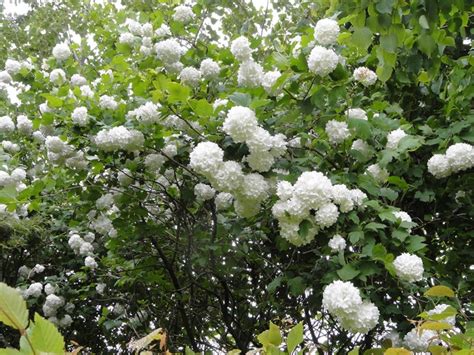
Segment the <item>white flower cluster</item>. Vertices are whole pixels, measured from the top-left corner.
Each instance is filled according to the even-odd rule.
[[[36,283],[29,284],[31,285],[25,290],[24,295],[24,297],[27,298],[32,297],[37,298],[41,296],[43,290],[43,286],[40,282],[36,282]]]
[[[185,48],[180,45],[176,40],[171,38],[172,39],[168,39],[155,43],[155,50],[157,54],[157,58],[162,61],[166,65],[172,65],[180,61],[180,57],[186,52]]]
[[[326,76],[330,73],[335,70],[339,62],[339,58],[334,50],[325,48],[317,45],[312,50],[309,56],[308,61],[308,67],[311,72],[322,77]]]
[[[353,75],[354,80],[358,81],[359,82],[365,86],[370,86],[376,83],[377,79],[377,77],[376,73],[369,69],[365,67],[359,67],[354,70]]]
[[[363,109],[359,108],[350,108],[345,111],[345,113],[349,119],[353,119],[368,120],[367,115],[367,114]]]
[[[393,262],[397,276],[401,279],[408,282],[414,282],[422,280],[424,271],[422,259],[418,256],[407,253],[403,253],[396,258]]]
[[[267,93],[267,94],[272,95],[276,94],[280,91],[277,89],[273,90],[273,87],[276,83],[279,78],[280,78],[281,74],[279,71],[271,71],[266,73],[265,73],[262,79],[262,86]]]
[[[188,23],[192,20],[193,20],[195,16],[190,7],[185,5],[179,5],[174,9],[173,20],[184,23]]]
[[[91,218],[90,225],[90,227],[98,233],[105,235],[107,235],[113,238],[117,236],[117,231],[113,226],[112,221],[107,216],[103,214],[100,214],[94,219]]]
[[[80,87],[86,85],[87,85],[88,82],[87,82],[86,78],[85,78],[79,74],[73,74],[70,81],[73,86],[77,86]]]
[[[5,70],[4,71],[0,71],[0,83],[7,84],[11,82],[12,80],[12,78],[10,74]]]
[[[52,53],[55,59],[57,59],[59,61],[63,61],[69,58],[72,54],[72,53],[69,47],[66,43],[60,43],[62,44],[58,44],[53,48]]]
[[[8,74],[13,75],[14,75],[18,73],[23,69],[31,70],[33,65],[29,62],[25,61],[19,61],[11,59],[7,59],[5,63],[5,70]]]
[[[218,211],[225,210],[231,207],[232,206],[233,198],[232,194],[225,192],[221,192],[216,195],[215,200],[216,208]]]
[[[112,97],[108,95],[102,95],[99,99],[99,107],[102,109],[116,110],[118,106],[118,102]]]
[[[373,164],[368,167],[366,172],[373,177],[376,181],[380,183],[384,183],[389,177],[389,173],[385,168],[379,167],[381,166],[377,164]]]
[[[336,234],[329,240],[328,245],[334,253],[335,252],[336,252],[344,250],[346,246],[346,242],[344,238],[341,235],[337,234]]]
[[[387,137],[387,141],[386,148],[389,149],[396,149],[401,139],[407,136],[407,135],[402,129],[398,128],[398,129],[392,131],[388,133]]]
[[[427,166],[429,172],[437,178],[443,178],[460,171],[468,170],[474,166],[474,148],[472,145],[465,143],[457,143],[452,145],[446,150],[446,154],[434,154],[428,161]]]
[[[251,88],[258,87],[262,82],[264,74],[262,66],[254,61],[253,59],[249,59],[249,60],[242,62],[239,67],[237,81],[238,79],[238,85],[243,87],[247,87]]]
[[[79,234],[71,231],[68,242],[69,245],[76,255],[80,255],[85,256],[84,262],[85,266],[94,269],[98,267],[98,265],[94,258],[93,254],[94,250],[92,243],[95,239],[95,235],[90,232],[86,234],[83,239]]]
[[[279,199],[272,208],[273,216],[279,220],[281,236],[296,245],[301,245],[306,244],[312,241],[320,228],[326,228],[331,226],[336,223],[339,215],[339,210],[344,213],[348,212],[356,206],[360,206],[366,197],[364,193],[358,189],[349,190],[344,184],[332,185],[331,181],[323,174],[315,171],[302,173],[294,185],[286,181],[280,181],[277,185],[277,195]],[[312,226],[308,231],[304,238],[298,233],[300,223],[305,220],[311,222]],[[313,218],[311,213],[312,210],[316,211]]]
[[[75,125],[82,127],[84,127],[88,125],[89,121],[89,117],[87,108],[83,106],[74,109],[71,115],[72,121]]]
[[[215,195],[215,189],[214,189],[210,186],[206,184],[200,183],[199,183],[195,185],[194,189],[194,193],[198,202],[200,202],[212,199]]]
[[[432,330],[421,330],[414,327],[410,332],[405,335],[404,340],[404,345],[409,349],[416,352],[422,352],[427,351],[429,346],[437,343],[436,339],[438,338],[436,332]]]
[[[171,36],[171,31],[168,25],[164,24],[162,24],[157,30],[156,28],[155,35],[159,38],[167,36]]]
[[[63,306],[65,303],[64,298],[58,296],[53,293],[54,294],[49,294],[46,298],[45,302],[42,307],[43,313],[45,317],[55,317],[59,308]]]
[[[9,133],[13,132],[15,129],[15,125],[11,117],[7,116],[1,116],[0,119],[0,131],[2,134]]]
[[[123,126],[118,126],[108,129],[104,129],[98,132],[94,139],[95,142],[98,147],[103,150],[106,151],[124,150],[133,152],[139,150],[143,147],[144,143],[144,138],[143,134],[139,131],[134,129],[129,129]]]
[[[223,161],[224,152],[217,144],[210,142],[200,142],[193,150],[190,154],[190,167],[198,173],[204,175],[211,183],[214,188],[222,192],[226,192],[232,194],[235,198],[234,205],[236,213],[243,217],[250,217],[258,213],[262,201],[268,197],[270,187],[267,181],[260,174],[254,173],[245,175],[242,171],[240,164],[234,161]]]
[[[401,222],[405,222],[412,223],[412,219],[408,213],[404,211],[396,211],[392,213],[398,220],[399,218]]]
[[[154,174],[158,174],[160,169],[166,160],[166,159],[163,155],[159,154],[154,154],[154,153],[146,156],[144,162],[145,166],[150,172]]]
[[[359,290],[350,282],[345,282],[337,280],[326,286],[323,292],[323,306],[329,313],[337,318],[343,328],[354,333],[361,333],[365,334],[377,325],[379,317],[379,310],[373,303],[366,301],[362,301]]]
[[[335,44],[337,40],[340,30],[339,26],[335,20],[330,19],[322,19],[317,22],[314,31],[314,38],[316,42],[324,46]]]
[[[20,168],[16,168],[9,174],[8,172],[2,171],[0,169],[0,187],[5,187],[9,186],[14,187],[19,191],[23,190],[26,187],[24,183],[23,183],[26,178],[26,173],[24,169]]]
[[[61,69],[55,69],[53,70],[52,70],[49,76],[50,81],[55,84],[58,85],[59,85],[63,84],[66,80],[66,73]]]
[[[72,146],[63,141],[57,136],[48,136],[45,141],[45,145],[47,150],[47,156],[49,161],[55,164],[64,164],[68,167],[72,169],[82,170],[86,168],[88,164],[84,157],[83,152],[79,151],[75,151]]]
[[[209,80],[214,78],[218,76],[220,72],[220,68],[218,63],[211,59],[207,58],[202,61],[200,65],[200,71],[202,75],[204,78]]]
[[[329,142],[333,144],[340,144],[350,136],[350,132],[347,124],[348,123],[335,120],[332,120],[328,121],[325,127],[325,131],[328,136]]]
[[[251,59],[251,55],[253,51],[250,47],[250,44],[247,38],[243,36],[241,36],[234,40],[231,45],[231,52],[238,61],[242,62],[247,61]]]
[[[286,151],[287,144],[285,135],[279,134],[273,136],[267,131],[258,125],[257,117],[251,109],[241,106],[235,106],[230,109],[223,124],[223,130],[237,143],[246,143],[251,153],[245,159],[249,166],[254,170],[261,172],[269,171],[275,160],[283,155]]]
[[[23,115],[18,115],[16,120],[17,122],[17,126],[18,132],[23,133],[21,134],[29,135],[32,133],[33,127],[33,123],[27,116]]]
[[[196,87],[199,85],[201,78],[201,72],[193,67],[186,67],[181,70],[179,77],[181,81],[184,85],[187,85],[192,87]]]
[[[155,104],[151,102],[146,102],[146,103],[131,111],[127,112],[127,117],[136,119],[143,124],[148,125],[158,122],[160,114],[159,109],[161,108],[161,104]]]

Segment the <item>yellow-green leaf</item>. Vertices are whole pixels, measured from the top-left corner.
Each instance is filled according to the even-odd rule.
[[[64,354],[65,349],[65,345],[64,340],[62,336],[56,328],[53,323],[45,319],[36,313],[34,319],[34,324],[31,329],[30,338],[31,343],[36,352],[44,353],[57,354]]]
[[[144,337],[137,340],[133,341],[129,344],[129,348],[132,350],[137,351],[145,348],[155,340],[159,340],[160,342],[160,348],[162,344],[162,342],[166,342],[166,335],[161,327],[148,334]]]
[[[448,323],[444,322],[430,321],[426,321],[428,322],[423,323],[420,328],[422,329],[435,330],[442,330],[451,329],[452,327],[452,325]]]
[[[384,353],[384,355],[411,355],[412,353],[412,352],[406,349],[402,348],[388,348]]]
[[[0,283],[0,321],[9,326],[13,328],[21,330],[25,330],[28,325],[28,313],[25,302],[23,298],[18,291],[10,287],[3,283]]]
[[[261,333],[257,338],[261,344],[265,347],[269,347],[267,346],[272,345],[278,346],[281,344],[282,340],[279,327],[274,324],[271,321],[269,330],[267,330]]]
[[[433,345],[428,347],[428,351],[433,355],[443,355],[448,354],[448,349],[445,347],[437,345]]]
[[[446,286],[440,285],[438,285],[431,288],[424,293],[424,296],[429,297],[455,297],[455,295],[454,291],[450,288]]]
[[[304,323],[300,322],[291,329],[288,335],[287,342],[288,353],[291,354],[294,350],[303,340],[303,324]]]

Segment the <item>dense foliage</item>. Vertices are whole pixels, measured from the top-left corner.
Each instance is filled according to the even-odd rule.
[[[357,347],[363,350],[379,346],[389,337],[394,345],[417,351],[439,343],[453,350],[467,347],[463,340],[440,343],[440,330],[450,329],[451,335],[471,329],[473,285],[473,234],[474,98],[473,52],[469,38],[473,33],[472,5],[463,1],[382,0],[376,1],[273,1],[260,10],[243,1],[197,0],[184,6],[178,1],[123,1],[124,7],[66,0],[39,6],[23,17],[1,17],[0,39],[0,132],[2,143],[0,175],[1,281],[20,290],[31,309],[58,325],[68,344],[71,340],[97,354],[125,350],[131,339],[140,338],[159,328],[167,330],[169,350],[222,351],[238,348],[243,351],[259,347],[270,321],[285,330],[303,322],[305,343],[321,353],[345,353]],[[444,298],[422,297],[434,285],[445,285],[457,293]],[[19,336],[2,325],[1,346],[17,346]],[[441,323],[417,334],[411,320],[420,319]]]

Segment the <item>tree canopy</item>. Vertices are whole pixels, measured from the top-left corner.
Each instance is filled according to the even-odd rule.
[[[451,350],[468,349],[474,337],[472,324],[474,279],[473,236],[474,137],[473,8],[469,1],[377,0],[268,1],[263,8],[242,0],[149,1],[127,0],[118,4],[63,0],[45,4],[31,2],[32,10],[23,16],[0,16],[0,134],[2,140],[0,176],[0,281],[20,290],[30,309],[33,327],[49,329],[45,319],[57,325],[70,350],[75,343],[96,354],[127,351],[129,343],[160,328],[166,332],[169,351],[247,351],[272,344],[271,335],[302,324],[305,348],[329,354],[394,346],[424,352],[431,344]],[[19,335],[0,324],[0,346],[18,347]]]

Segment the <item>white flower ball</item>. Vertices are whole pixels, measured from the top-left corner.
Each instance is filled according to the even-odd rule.
[[[64,43],[60,43],[62,44],[58,44],[53,48],[52,53],[55,58],[59,61],[63,61],[69,58],[72,54],[72,53],[68,45]]]
[[[11,59],[7,59],[5,63],[5,69],[9,74],[14,75],[18,73],[22,68],[22,64],[19,61]]]
[[[370,86],[376,83],[377,79],[377,77],[376,73],[369,69],[365,67],[359,67],[354,70],[353,74],[353,78],[365,86]]]
[[[429,346],[437,344],[437,333],[432,330],[424,330],[422,331],[414,327],[404,338],[404,343],[407,348],[413,351],[422,352],[427,351]]]
[[[92,244],[84,241],[81,245],[79,249],[79,254],[82,255],[88,255],[93,253],[94,248]]]
[[[194,193],[196,197],[197,201],[204,201],[212,199],[215,195],[215,190],[210,186],[206,184],[200,183],[199,183],[195,185],[194,189]]]
[[[449,176],[451,173],[451,167],[447,158],[444,154],[435,154],[428,160],[427,165],[428,171],[434,176],[437,178],[443,178]]]
[[[358,140],[353,141],[351,148],[353,150],[357,151],[366,156],[368,155],[370,151],[370,147],[365,141],[361,139],[356,139]]]
[[[339,317],[355,312],[362,304],[362,300],[360,295],[360,291],[354,286],[352,282],[345,282],[337,280],[326,286],[323,292],[323,297],[322,304],[324,308],[330,312],[330,313]]]
[[[310,71],[315,74],[321,76],[326,76],[330,73],[336,68],[339,61],[338,55],[331,49],[327,49],[323,47],[319,46],[315,46],[312,50],[309,56],[308,61],[308,66]]]
[[[219,211],[225,210],[231,207],[232,206],[233,196],[229,193],[225,192],[221,192],[216,195],[215,199],[216,209]]]
[[[355,119],[368,120],[366,112],[362,109],[358,108],[350,108],[345,111],[345,113],[349,119]]]
[[[247,61],[251,59],[252,49],[250,48],[250,44],[247,38],[242,36],[234,40],[231,45],[231,52],[237,60],[243,62],[243,61]]]
[[[174,9],[175,11],[173,15],[173,20],[184,23],[189,23],[195,16],[190,7],[183,5],[179,5]]]
[[[138,38],[133,35],[132,33],[128,32],[123,32],[119,37],[119,43],[124,44],[133,45]]]
[[[339,215],[339,212],[337,206],[332,203],[327,203],[319,208],[316,212],[315,216],[315,220],[318,225],[322,228],[330,227],[331,226],[336,223]]]
[[[347,123],[334,120],[331,120],[327,122],[325,129],[326,133],[328,136],[329,141],[333,144],[339,144],[341,143],[350,136],[350,132]]]
[[[447,149],[446,153],[446,157],[450,165],[451,169],[455,172],[466,170],[472,168],[474,165],[474,148],[472,145],[465,143],[457,143],[452,145]]]
[[[54,294],[56,290],[56,287],[49,283],[44,286],[44,290],[46,294],[47,295]]]
[[[403,253],[396,258],[393,263],[396,271],[397,276],[404,281],[413,282],[419,281],[423,279],[423,273],[424,271],[422,259],[418,256],[407,253]]]
[[[269,95],[274,94],[279,90],[273,90],[273,87],[278,79],[280,78],[281,74],[279,71],[271,71],[266,73],[265,73],[262,79],[262,85],[265,90]]]
[[[32,133],[33,126],[33,122],[26,117],[28,116],[23,115],[19,115],[17,118],[17,127],[19,132],[23,134],[28,135]]]
[[[387,143],[386,148],[389,149],[396,149],[398,146],[398,144],[402,138],[403,138],[408,135],[400,128],[390,132],[387,136]]]
[[[43,286],[41,283],[37,282],[32,284],[31,284],[25,292],[25,294],[26,298],[31,297],[32,297],[36,298],[41,296],[43,288]]]
[[[258,152],[253,152],[245,157],[245,160],[248,164],[251,169],[260,172],[266,172],[270,170],[275,160],[274,156],[268,151],[256,151]]]
[[[218,76],[220,72],[220,68],[218,64],[214,60],[207,58],[202,61],[200,65],[200,71],[205,79],[212,79]]]
[[[250,109],[246,107],[240,106],[235,106],[230,109],[223,124],[223,128],[224,132],[231,136],[235,143],[240,143],[246,141],[253,133],[257,128],[258,124],[256,116],[254,112]]]
[[[71,115],[73,123],[76,125],[83,127],[87,126],[89,122],[89,117],[87,108],[83,106],[74,109]]]
[[[384,168],[382,168],[377,164],[371,164],[367,169],[367,173],[371,175],[374,179],[380,183],[383,183],[388,179],[389,175],[388,171]]]
[[[14,131],[15,129],[15,125],[12,119],[8,116],[4,116],[0,117],[0,131],[3,133],[10,133]]]
[[[157,54],[158,59],[162,61],[165,65],[171,65],[179,61],[181,56],[184,54],[185,50],[175,39],[171,38],[172,39],[167,39],[159,42],[155,44],[155,50]]]
[[[346,246],[346,242],[344,238],[341,235],[337,234],[336,234],[329,240],[328,245],[334,253],[335,252],[336,252],[344,250]]]
[[[223,161],[224,152],[218,145],[212,142],[201,142],[196,146],[190,154],[190,167],[198,173],[205,175],[208,174],[213,174],[218,171]]]
[[[52,70],[49,77],[51,82],[52,82],[55,84],[59,85],[65,82],[66,80],[66,76],[65,72],[61,69],[56,69]]]
[[[340,30],[338,23],[334,20],[326,18],[327,19],[322,19],[317,22],[314,31],[314,37],[316,42],[322,45],[326,46],[331,45],[336,43]]]
[[[79,87],[85,85],[87,85],[87,80],[82,76],[78,74],[73,74],[70,81],[73,86],[77,86]]]
[[[195,87],[199,85],[201,78],[201,72],[198,70],[192,67],[185,67],[185,68],[181,70],[179,77],[181,81],[184,85],[189,85],[187,86]]]
[[[378,324],[380,314],[378,309],[373,303],[369,302],[364,302],[353,311],[355,312],[345,316],[337,318],[340,322],[342,327],[347,330],[354,333],[359,333],[366,334]]]
[[[263,77],[263,69],[261,65],[251,59],[243,62],[241,64],[238,71],[238,84],[239,86],[252,88],[257,87],[261,84]]]
[[[0,71],[0,83],[8,84],[9,83],[12,81],[12,78],[8,72],[9,71],[3,70],[5,71]]]
[[[116,110],[118,106],[118,104],[114,98],[108,95],[102,95],[99,99],[99,107],[102,109]]]
[[[90,268],[93,269],[97,268],[98,266],[98,265],[94,258],[90,256],[87,256],[84,261],[85,266]]]
[[[279,181],[277,185],[277,191],[276,193],[280,200],[285,201],[291,198],[293,194],[294,190],[293,186],[290,182],[286,181]]]

